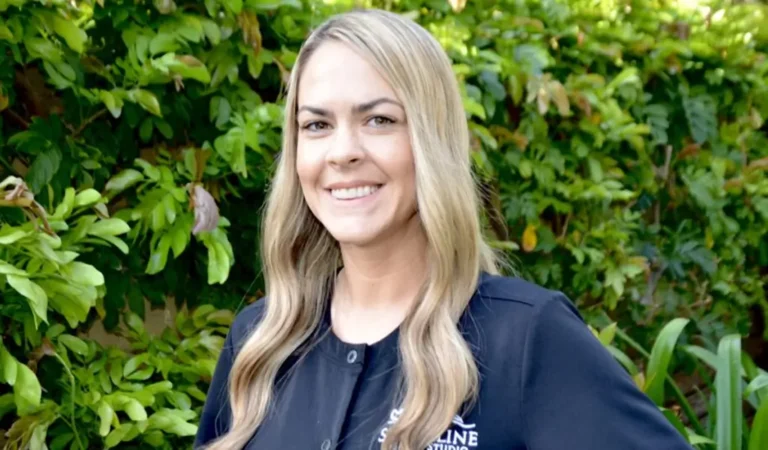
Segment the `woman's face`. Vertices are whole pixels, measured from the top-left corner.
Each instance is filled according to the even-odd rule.
[[[313,213],[340,244],[363,246],[379,243],[403,230],[416,211],[415,172],[408,127],[404,107],[392,88],[367,61],[343,44],[331,41],[321,45],[310,58],[302,72],[299,85],[297,122],[298,132],[296,167],[306,202]]]

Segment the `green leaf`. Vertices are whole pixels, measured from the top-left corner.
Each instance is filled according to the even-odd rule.
[[[65,190],[64,197],[57,207],[54,213],[54,217],[61,219],[65,219],[70,216],[75,205],[76,192],[73,187],[69,187]]]
[[[122,381],[123,375],[123,371],[124,369],[120,360],[113,360],[110,365],[109,374],[111,380],[113,384],[118,385]]]
[[[142,173],[134,169],[130,168],[122,171],[110,179],[106,184],[105,189],[111,191],[120,192],[142,180],[144,177]]]
[[[212,256],[215,261],[213,276],[212,278],[209,264],[209,277],[208,284],[218,283],[224,283],[228,277],[231,265],[231,261],[227,252],[223,245],[216,241],[214,241],[213,246],[209,250],[209,261]]]
[[[199,60],[193,56],[189,55],[180,55],[168,66],[170,70],[182,76],[182,78],[189,79],[193,79],[205,84],[210,83],[211,77],[207,67]]]
[[[128,360],[123,368],[122,375],[123,377],[127,377],[132,373],[136,371],[139,366],[147,361],[150,354],[144,353],[133,357]]]
[[[140,89],[135,89],[129,92],[129,94],[136,101],[146,110],[155,116],[162,117],[160,105],[158,100],[156,96],[151,92],[146,90]]]
[[[168,253],[172,242],[172,237],[170,233],[165,233],[159,240],[157,245],[151,252],[148,264],[145,270],[146,274],[156,274],[163,270],[166,266]]]
[[[172,53],[182,47],[178,41],[175,33],[165,32],[161,32],[154,36],[149,43],[149,50],[151,55],[156,55],[162,53]]]
[[[716,445],[715,441],[707,437],[699,435],[693,432],[689,431],[686,433],[688,437],[688,442],[693,445],[703,445],[701,444]]]
[[[40,423],[34,427],[29,443],[29,449],[40,449],[45,448],[45,443],[48,426],[46,423]]]
[[[100,420],[99,435],[103,437],[108,435],[110,430],[112,421],[115,413],[112,407],[105,401],[100,401],[98,408],[98,413]]]
[[[764,450],[768,448],[768,401],[764,400],[760,406],[759,406],[753,419],[752,427],[750,434],[748,446],[748,450]]]
[[[58,89],[63,90],[71,88],[74,80],[70,79],[68,76],[72,74],[71,69],[68,65],[64,64],[51,62],[47,61],[43,61],[43,67],[49,78],[50,83]],[[66,70],[68,68],[71,70]]]
[[[29,276],[27,272],[16,267],[4,261],[0,260],[0,274],[7,275],[12,275],[25,276],[23,277]]]
[[[142,438],[144,442],[145,442],[154,448],[161,448],[167,445],[165,436],[162,431],[156,430],[151,430],[153,431],[148,431],[142,434]]]
[[[685,113],[690,129],[693,138],[696,143],[701,144],[708,140],[717,136],[718,131],[715,100],[710,95],[703,95],[692,98],[685,95],[682,101]]]
[[[88,234],[95,235],[100,237],[109,236],[114,236],[126,233],[130,231],[130,227],[126,222],[121,219],[113,218],[108,219],[103,219],[94,223],[89,227]]]
[[[497,249],[509,251],[516,251],[520,249],[520,245],[513,241],[504,241],[490,240],[488,243],[492,248]]]
[[[144,381],[150,378],[154,373],[154,368],[148,367],[143,369],[137,370],[125,378],[129,380],[140,381]]]
[[[469,97],[463,97],[463,104],[465,111],[471,115],[469,116],[475,116],[482,120],[486,120],[486,113],[484,107],[480,103],[473,99]]]
[[[187,393],[192,397],[200,401],[204,402],[206,398],[206,394],[200,389],[195,386],[189,386],[191,387],[187,388]]]
[[[209,314],[213,313],[216,309],[213,305],[207,304],[198,307],[193,311],[192,318],[195,326],[199,327],[203,327],[206,323],[206,318]]]
[[[699,359],[710,367],[711,369],[716,370],[718,366],[718,356],[714,353],[708,350],[698,346],[686,346],[682,348],[685,350],[685,351]]]
[[[59,342],[68,348],[75,353],[82,356],[86,356],[88,353],[88,345],[81,339],[71,335],[67,334],[63,334],[58,337]]]
[[[677,318],[669,322],[661,331],[658,335],[651,352],[646,373],[646,386],[645,390],[647,394],[657,405],[662,406],[665,399],[664,392],[664,385],[669,365],[678,339],[684,328],[690,321],[689,319]]]
[[[83,322],[86,318],[91,308],[95,305],[98,294],[95,287],[90,286],[86,286],[69,283],[63,280],[49,278],[40,281],[39,284],[45,291],[51,293],[50,302],[52,308],[61,313],[66,317],[71,327],[76,327],[78,323]]]
[[[747,397],[753,393],[759,391],[763,388],[768,387],[768,373],[761,373],[750,382],[746,388],[744,392],[744,396]]]
[[[241,11],[243,6],[243,0],[225,0],[220,2],[233,13],[238,15]]]
[[[17,365],[18,370],[16,382],[14,386],[14,396],[18,411],[22,416],[27,414],[32,410],[40,406],[42,390],[39,382],[37,378],[30,368],[23,364],[19,363]]]
[[[145,118],[142,123],[139,129],[139,136],[142,142],[149,142],[152,136],[153,126],[153,121],[151,116]]]
[[[591,179],[596,183],[602,182],[604,177],[602,167],[599,161],[594,158],[589,157],[587,161],[589,166],[589,170]]]
[[[24,38],[24,45],[32,58],[39,58],[49,62],[60,62],[62,59],[62,52],[53,43],[43,38],[35,37]]]
[[[118,238],[114,236],[105,235],[101,235],[100,238],[110,243],[119,249],[122,253],[127,255],[130,250],[128,246],[125,242]]]
[[[14,385],[17,377],[18,367],[18,362],[7,350],[0,341],[0,381],[8,384],[12,386]]]
[[[174,134],[172,129],[169,123],[162,119],[154,119],[154,124],[158,131],[167,139],[172,139]]]
[[[621,297],[624,293],[625,281],[625,277],[618,268],[610,267],[605,274],[605,285],[612,287],[617,297]]]
[[[15,243],[20,240],[32,234],[32,233],[13,227],[8,226],[4,226],[0,231],[0,244],[5,245],[9,245]]]
[[[62,160],[62,155],[58,147],[49,144],[40,151],[32,163],[26,176],[27,183],[31,191],[36,195],[41,194],[46,185],[48,185],[58,171]]]
[[[14,36],[10,29],[1,22],[0,23],[0,40],[4,40],[11,41],[13,40]]]
[[[180,436],[192,436],[196,434],[198,427],[186,421],[194,418],[194,413],[189,410],[173,410],[164,408],[153,414],[149,419],[149,424],[148,428],[153,429],[160,429],[166,432]]]
[[[632,360],[623,352],[617,348],[612,345],[608,345],[607,348],[609,352],[613,355],[615,359],[619,361],[629,373],[629,374],[634,377],[640,372]]]
[[[160,170],[148,162],[140,158],[136,159],[133,163],[142,168],[146,177],[153,181],[160,181]]]
[[[8,282],[15,290],[28,299],[28,303],[34,314],[35,320],[35,326],[37,327],[40,321],[47,323],[47,315],[48,299],[45,291],[37,284],[31,281],[27,278],[10,274],[6,276]]]
[[[184,223],[180,223],[176,226],[175,226],[171,232],[172,238],[171,247],[173,251],[174,257],[177,258],[181,255],[188,244],[190,239],[191,228]]]
[[[641,81],[638,74],[638,69],[635,67],[627,67],[608,84],[605,89],[606,95],[613,96],[614,92],[620,87],[629,84],[633,84],[640,85]]]
[[[123,104],[123,99],[113,95],[110,91],[100,90],[99,93],[100,100],[102,101],[114,118],[119,118],[121,115]]]
[[[129,312],[126,317],[126,324],[130,329],[136,333],[141,334],[145,332],[145,328],[141,319],[137,314],[133,312]]]
[[[0,420],[2,420],[5,415],[15,410],[15,406],[14,397],[12,393],[8,393],[0,396]]]
[[[675,428],[681,435],[685,436],[686,434],[685,426],[677,415],[672,411],[666,408],[660,408],[663,414],[666,418]]]
[[[104,284],[104,277],[101,272],[91,265],[81,262],[73,261],[62,268],[62,275],[74,282],[77,283],[89,286],[100,286]]]
[[[616,334],[617,328],[617,324],[618,323],[614,322],[602,329],[599,334],[598,337],[601,343],[606,346],[611,344]]]
[[[75,207],[87,206],[97,202],[101,199],[101,194],[94,189],[90,188],[80,192],[76,195],[74,203]]]
[[[105,439],[104,444],[106,449],[112,448],[120,444],[127,435],[133,431],[136,427],[132,424],[122,424],[122,425],[113,429],[108,435]]]
[[[126,404],[124,409],[130,418],[135,421],[142,421],[147,420],[147,415],[146,411],[142,405],[135,399],[130,399]]]
[[[247,169],[245,157],[245,137],[241,127],[234,127],[225,134],[217,138],[214,142],[214,148],[224,159],[230,163],[232,170],[245,178],[247,177]]]
[[[53,325],[46,330],[45,336],[49,338],[50,339],[55,339],[58,335],[62,334],[66,330],[65,326],[59,323]]]
[[[281,6],[291,6],[295,8],[300,8],[302,3],[298,0],[246,0],[246,5],[252,7],[256,9],[267,10],[272,10],[276,9]]]
[[[741,369],[741,344],[739,335],[727,335],[721,339],[718,348],[718,365],[715,379],[717,420],[715,434],[718,450],[729,450],[741,448],[743,415],[742,416]]]
[[[190,397],[186,394],[182,392],[174,391],[168,394],[171,401],[176,407],[180,409],[185,410],[191,409],[192,404]]]
[[[84,49],[84,45],[87,39],[87,35],[85,31],[77,27],[73,21],[59,16],[54,16],[53,21],[53,28],[56,33],[63,38],[69,47],[78,53],[83,53]]]
[[[74,439],[74,434],[70,432],[65,432],[60,434],[51,440],[49,444],[49,450],[65,450],[71,448],[69,446],[70,442]]]
[[[215,123],[216,127],[221,128],[229,122],[231,113],[231,106],[228,100],[224,97],[216,96],[211,99],[209,113],[210,120]]]
[[[210,42],[214,46],[218,45],[221,40],[221,31],[217,23],[209,19],[204,19],[200,21],[205,35]]]

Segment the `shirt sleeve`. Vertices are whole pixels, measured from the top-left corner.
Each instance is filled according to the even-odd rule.
[[[233,361],[232,331],[227,336],[219,356],[215,370],[208,390],[198,426],[194,447],[196,449],[208,443],[223,434],[228,430],[230,418],[230,409],[228,397],[228,380]]]
[[[587,327],[574,305],[563,294],[559,293],[539,307],[531,321],[523,355],[522,400],[522,418],[526,435],[526,445],[529,450],[567,449],[572,450],[616,449],[627,450],[693,450],[686,440],[671,424],[652,401],[639,389],[626,371],[603,346]]]

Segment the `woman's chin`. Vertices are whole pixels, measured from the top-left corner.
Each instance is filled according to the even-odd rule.
[[[346,246],[357,247],[365,247],[373,245],[382,239],[383,235],[382,230],[378,227],[371,226],[370,224],[337,224],[336,226],[328,227],[330,233],[333,237],[342,247]]]
[[[378,235],[370,231],[360,232],[352,232],[347,230],[339,233],[331,233],[341,247],[368,247],[376,243]]]

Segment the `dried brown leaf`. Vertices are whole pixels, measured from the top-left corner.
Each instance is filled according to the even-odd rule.
[[[215,200],[211,194],[200,185],[196,184],[192,189],[191,195],[193,206],[195,219],[192,233],[195,234],[206,231],[212,231],[217,228],[220,216],[218,207]]]

